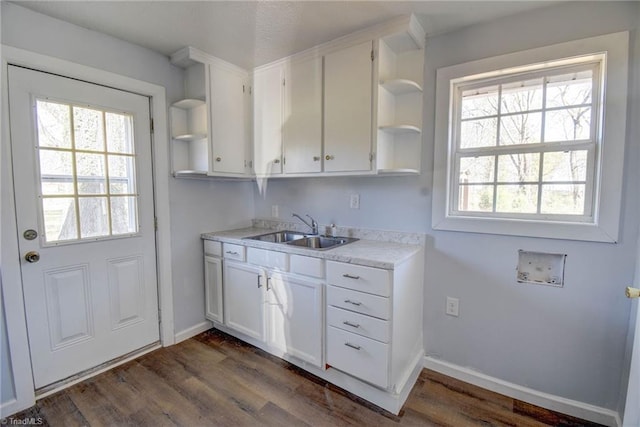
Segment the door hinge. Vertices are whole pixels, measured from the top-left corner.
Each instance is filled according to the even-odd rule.
[[[283,156],[283,165],[286,165],[286,157]]]
[[[154,134],[154,121],[152,117],[150,120],[150,133]]]
[[[157,232],[158,228],[158,218],[156,217],[154,217],[154,228]]]
[[[371,52],[371,60],[374,61],[375,57],[374,49],[372,49]]]
[[[371,152],[369,158],[370,162],[373,162],[374,156],[373,152],[372,154]]]

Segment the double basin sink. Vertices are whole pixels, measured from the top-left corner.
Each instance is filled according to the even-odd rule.
[[[293,246],[317,250],[325,250],[344,245],[359,240],[355,238],[341,237],[334,237],[314,235],[309,235],[293,231],[278,231],[265,234],[248,237],[244,239],[256,240],[266,242],[286,244]]]

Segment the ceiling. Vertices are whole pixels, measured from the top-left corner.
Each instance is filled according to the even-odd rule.
[[[137,44],[168,56],[184,46],[192,46],[244,68],[249,69],[395,17],[412,13],[416,15],[429,35],[439,34],[487,20],[550,5],[552,1],[351,1],[81,1],[12,1],[29,9]]]

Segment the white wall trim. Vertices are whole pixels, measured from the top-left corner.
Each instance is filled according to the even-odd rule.
[[[148,96],[151,100],[151,112],[155,126],[152,142],[153,154],[155,215],[158,219],[158,228],[156,236],[159,307],[161,315],[160,338],[164,347],[175,343],[174,327],[169,190],[169,149],[166,92],[164,87],[99,69],[1,44],[2,62],[2,104],[3,110],[2,155],[10,155],[10,135],[9,131],[7,65],[14,64],[99,84]],[[28,344],[17,239],[18,232],[15,217],[13,185],[2,184],[3,213],[2,224],[3,241],[2,266],[1,276],[10,352],[13,356],[12,365],[16,395],[15,402],[7,402],[0,407],[3,416],[28,408],[34,404],[35,398]],[[2,170],[2,177],[12,177],[12,171]]]
[[[622,426],[620,415],[612,410],[546,393],[506,381],[475,371],[471,369],[433,358],[425,355],[424,362],[424,368],[429,369],[479,387],[516,399],[548,409],[597,423],[613,427],[618,427]]]
[[[175,344],[179,343],[210,329],[213,327],[213,323],[209,321],[205,321],[200,323],[186,329],[175,334]]]

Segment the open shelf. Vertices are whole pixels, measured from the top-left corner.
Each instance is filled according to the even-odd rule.
[[[172,107],[183,109],[185,110],[192,109],[199,106],[205,105],[205,101],[200,99],[196,99],[190,98],[188,99],[184,99],[176,102],[172,104]]]
[[[198,140],[207,138],[207,134],[184,134],[180,135],[176,135],[171,138],[177,141],[182,141],[186,142]]]
[[[401,95],[411,93],[422,93],[422,88],[420,84],[412,80],[406,79],[391,79],[393,80],[381,81],[380,86],[392,93],[394,95]]]
[[[420,134],[422,130],[418,127],[413,125],[403,124],[399,124],[395,125],[380,126],[378,130],[394,134],[408,133],[411,134]]]

